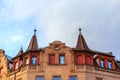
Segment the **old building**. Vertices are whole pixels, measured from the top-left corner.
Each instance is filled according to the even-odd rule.
[[[81,28],[79,33],[76,47],[72,48],[68,46],[64,45],[66,44],[60,41],[55,41],[51,43],[47,46],[43,48],[39,48],[38,45],[36,33],[36,30],[35,30],[28,47],[25,52],[21,48],[16,56],[13,58],[10,57],[5,54],[4,50],[1,49],[0,52],[0,80],[120,80],[120,61],[115,60],[115,56],[110,52],[105,53],[103,52],[93,50],[89,48],[81,32]]]

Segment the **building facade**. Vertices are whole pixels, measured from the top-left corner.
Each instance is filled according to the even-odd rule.
[[[21,48],[16,56],[13,58],[5,54],[5,51],[1,49],[0,52],[0,80],[120,80],[120,61],[115,60],[115,56],[110,52],[108,52],[106,53],[93,50],[92,50],[88,47],[86,42],[80,30],[80,33],[79,33],[76,47],[72,48],[68,46],[64,45],[66,44],[60,41],[54,41],[47,46],[43,48],[39,48],[38,45],[36,33],[36,30],[34,30],[34,33],[32,37],[28,47],[25,52]]]

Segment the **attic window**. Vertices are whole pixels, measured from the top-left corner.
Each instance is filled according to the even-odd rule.
[[[54,49],[56,50],[58,50],[61,49],[57,46],[56,45]]]

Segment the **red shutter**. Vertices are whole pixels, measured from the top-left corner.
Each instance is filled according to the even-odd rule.
[[[82,64],[82,56],[80,55],[79,54],[76,58],[76,63],[78,64]]]
[[[50,55],[49,58],[49,63],[51,64],[55,64],[55,55]]]
[[[86,64],[90,64],[91,62],[90,57],[88,55],[86,58]]]

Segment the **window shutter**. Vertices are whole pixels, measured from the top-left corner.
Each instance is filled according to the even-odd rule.
[[[78,55],[76,59],[76,63],[78,64],[82,64],[82,56],[80,55]]]
[[[51,64],[55,64],[55,55],[50,55],[49,58],[49,63]]]
[[[89,56],[87,56],[86,59],[86,64],[91,64],[91,61]]]

